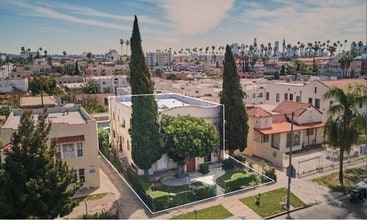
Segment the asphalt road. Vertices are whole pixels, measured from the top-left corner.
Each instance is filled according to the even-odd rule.
[[[290,213],[291,218],[296,219],[367,219],[367,201],[360,201],[357,203],[350,203],[348,195],[343,196],[338,198],[332,201],[320,203],[321,204],[316,204],[308,208],[303,209],[295,211]],[[276,219],[286,219],[286,215],[276,217]]]

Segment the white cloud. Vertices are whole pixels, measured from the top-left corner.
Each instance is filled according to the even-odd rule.
[[[234,0],[182,0],[178,1],[166,0],[160,0],[159,2],[161,7],[166,11],[167,20],[171,22],[173,27],[177,32],[189,35],[193,35],[207,32],[208,30],[217,26],[220,22],[227,14],[234,4]]]
[[[314,7],[308,7],[302,3],[298,2],[288,2],[285,6],[270,10],[263,8],[252,8],[243,12],[239,19],[244,22],[251,23],[254,27],[253,31],[257,36],[269,41],[280,40],[286,37],[287,43],[300,41],[304,42],[324,41],[328,39],[332,41],[348,39],[350,43],[353,40],[362,40],[354,38],[360,38],[366,36],[366,23],[362,21],[366,18],[366,2],[359,1],[360,3],[345,1],[331,1],[327,2],[314,0],[306,2],[310,4]],[[272,0],[278,2],[283,0]]]

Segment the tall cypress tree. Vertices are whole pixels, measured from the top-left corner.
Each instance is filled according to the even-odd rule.
[[[224,64],[223,80],[222,93],[220,103],[224,105],[225,111],[225,137],[226,149],[229,150],[229,154],[233,155],[234,151],[238,149],[243,151],[247,146],[248,123],[247,125],[248,118],[243,101],[243,93],[242,88],[240,84],[240,80],[239,76],[235,62],[231,48],[228,44],[226,50]]]
[[[161,155],[159,128],[158,108],[153,93],[154,93],[154,89],[150,74],[146,63],[141,44],[141,40],[137,17],[135,16],[132,35],[130,42],[131,48],[130,75],[130,82],[132,93],[132,113],[130,134],[132,138],[132,157],[135,163],[139,168],[144,170],[145,176],[149,175],[148,171],[153,163],[160,159]]]

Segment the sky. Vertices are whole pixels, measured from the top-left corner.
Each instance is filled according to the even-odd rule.
[[[347,49],[352,41],[367,41],[367,9],[366,0],[102,0],[72,0],[68,1],[50,0],[0,0],[0,52],[19,54],[22,46],[36,52],[39,47],[51,54],[61,54],[65,51],[69,54],[80,54],[84,52],[91,52],[95,54],[105,54],[112,48],[123,54],[130,51],[125,44],[121,47],[119,39],[130,40],[132,30],[134,15],[138,18],[144,52],[154,52],[158,49],[163,50],[171,48],[173,52],[187,48],[200,48],[225,46],[227,44],[237,43],[252,44],[257,37],[257,44],[267,45],[269,41],[273,46],[275,41],[282,42],[284,38],[287,44],[295,44],[299,41],[305,43],[318,41],[325,42],[348,41]]]

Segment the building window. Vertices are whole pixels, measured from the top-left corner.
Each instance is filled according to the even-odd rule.
[[[55,156],[56,158],[65,159],[71,158],[82,157],[84,154],[83,150],[83,146],[82,142],[75,142],[77,143],[72,143],[60,144],[56,145],[56,151]]]
[[[56,158],[61,159],[61,149],[60,145],[57,145],[56,147],[56,151],[55,156]]]
[[[314,87],[314,92],[316,95],[317,91],[317,87]]]
[[[85,182],[85,171],[86,170],[82,169],[77,170],[79,171],[79,182]]]
[[[276,102],[279,102],[280,100],[280,94],[278,93],[276,93]]]
[[[266,100],[269,100],[269,92],[266,92]]]
[[[271,147],[278,149],[280,148],[280,134],[272,134],[271,139]]]
[[[73,145],[74,144],[69,143],[67,144],[63,144],[62,147],[63,154],[63,158],[67,159],[68,158],[74,158],[75,156],[75,149]]]
[[[309,104],[312,104],[313,100],[312,98],[309,98],[308,101]]]
[[[263,96],[263,93],[259,93],[258,96],[260,98],[264,97]]]
[[[83,155],[83,147],[82,143],[78,142],[80,143],[76,143],[77,149],[77,157],[82,157]]]
[[[315,106],[316,108],[320,108],[320,99],[315,99]]]
[[[267,134],[265,135],[263,135],[263,143],[268,143],[269,141],[269,135]]]
[[[298,132],[294,132],[293,135],[293,146],[301,145],[300,144],[300,133]],[[291,144],[290,145],[291,139],[291,133],[287,133],[287,142],[286,147],[289,148]]]
[[[284,95],[284,99],[287,100],[288,100],[288,93],[285,93]]]
[[[300,96],[296,96],[296,102],[300,102],[301,100],[300,101]]]
[[[292,102],[293,100],[293,94],[289,94],[289,98]]]
[[[314,129],[310,128],[312,129],[307,129],[306,132],[306,136],[312,136],[314,133]]]

